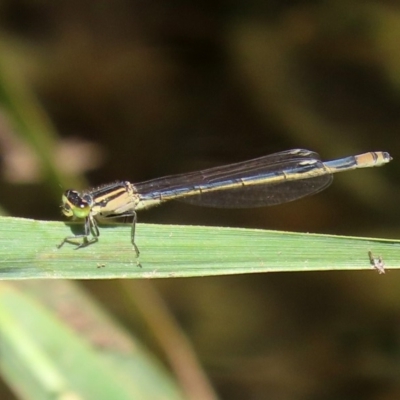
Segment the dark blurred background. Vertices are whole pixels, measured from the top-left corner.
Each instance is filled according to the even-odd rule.
[[[26,144],[0,103],[0,205],[12,216],[61,220],[58,204],[65,183],[85,176],[90,187],[122,178],[133,182],[240,161],[291,148],[307,148],[319,152],[324,160],[370,151],[389,151],[395,160],[385,168],[355,171],[337,175],[331,188],[315,196],[281,206],[249,210],[217,210],[172,203],[139,214],[139,222],[215,225],[392,238],[400,238],[397,182],[400,118],[400,3],[393,1],[202,1],[54,1],[4,0],[0,3],[0,64],[3,83],[17,92],[23,87],[28,90],[53,135],[52,155],[66,182],[50,183],[33,149]],[[362,272],[274,274],[158,281],[154,282],[190,340],[210,380],[222,399],[400,399],[400,273],[390,270],[382,277],[372,270]],[[123,323],[135,332],[143,330],[112,281],[85,283]]]

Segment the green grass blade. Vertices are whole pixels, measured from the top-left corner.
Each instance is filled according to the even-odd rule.
[[[65,280],[54,282],[51,287],[43,288],[43,282],[33,281],[8,284],[4,282],[0,284],[0,328],[1,350],[0,370],[4,379],[21,398],[28,399],[121,399],[183,399],[180,390],[158,361],[144,349],[135,339],[124,332],[103,312],[99,309],[90,297],[86,295],[75,286]]]
[[[101,227],[101,235],[98,243],[76,250],[74,246],[68,243],[58,250],[56,246],[64,237],[71,234],[71,225],[75,231],[82,228],[81,224],[68,224],[7,217],[0,217],[0,279],[56,278],[86,279],[131,278],[187,277],[235,274],[263,272],[371,269],[367,251],[382,256],[387,268],[398,268],[400,264],[400,241],[379,239],[296,233],[248,229],[190,226],[138,224],[136,232],[137,244],[141,251],[140,261],[143,268],[138,267],[130,241],[130,225],[112,225]]]

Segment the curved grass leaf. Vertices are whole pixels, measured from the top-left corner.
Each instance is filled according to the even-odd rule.
[[[43,287],[44,282],[34,281],[14,283],[0,283],[0,368],[3,378],[18,396],[25,399],[150,399],[169,399],[178,400],[183,398],[181,391],[163,366],[132,336],[127,334],[98,307],[93,300],[76,286],[65,280],[54,282],[47,289]]]

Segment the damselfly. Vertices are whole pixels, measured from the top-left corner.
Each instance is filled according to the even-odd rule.
[[[65,216],[84,220],[84,234],[66,237],[58,247],[67,242],[76,244],[78,248],[86,246],[97,241],[100,233],[96,219],[105,219],[127,217],[132,217],[131,242],[138,257],[139,251],[135,243],[136,211],[152,207],[170,200],[176,199],[197,205],[228,208],[246,208],[280,204],[291,201],[319,192],[331,184],[334,173],[360,168],[366,168],[384,165],[393,159],[387,152],[371,152],[326,162],[322,162],[318,153],[301,149],[280,152],[248,161],[208,169],[201,171],[164,177],[136,184],[125,181],[119,181],[82,192],[71,190],[65,191],[62,197],[62,212]]]

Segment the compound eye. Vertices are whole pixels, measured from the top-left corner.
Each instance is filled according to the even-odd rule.
[[[63,193],[62,199],[62,203],[61,208],[64,215],[68,217],[75,217],[81,219],[85,218],[89,215],[90,211],[90,206],[88,202],[82,198],[79,192],[72,190],[68,190]]]

